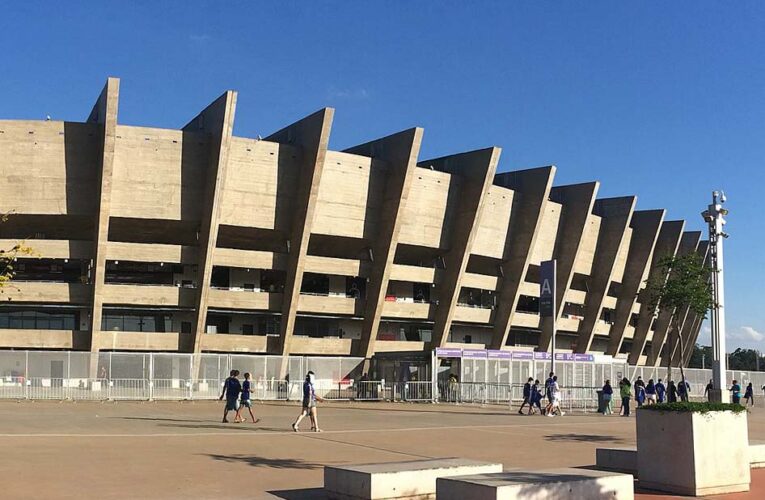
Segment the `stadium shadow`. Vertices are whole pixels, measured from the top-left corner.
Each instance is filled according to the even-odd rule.
[[[257,431],[284,432],[292,432],[291,428],[287,427],[264,427],[257,424],[245,423],[235,424],[237,423],[220,423],[216,424],[210,423],[205,424],[159,424],[160,427],[169,427],[189,429],[202,429],[225,430],[229,430],[248,431],[253,432]]]
[[[278,498],[286,500],[314,500],[325,499],[327,498],[326,494],[322,488],[310,488],[306,489],[287,490],[273,491],[268,491],[268,493]]]
[[[545,436],[545,440],[556,441],[590,442],[601,442],[618,443],[623,442],[623,439],[612,435],[575,434],[573,432],[568,434],[554,434]]]
[[[246,455],[226,455],[210,454],[205,455],[215,460],[233,463],[243,463],[255,467],[264,467],[278,469],[293,469],[310,470],[324,467],[323,464],[312,463],[297,459],[284,458],[286,459],[269,458]]]

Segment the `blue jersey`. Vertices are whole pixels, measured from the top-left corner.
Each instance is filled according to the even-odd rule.
[[[315,391],[312,383],[306,380],[303,385],[303,402],[315,402]]]
[[[242,401],[246,401],[250,400],[251,383],[249,380],[245,380],[242,385],[241,399]]]
[[[241,383],[237,378],[233,377],[229,377],[226,381],[226,400],[237,400],[241,391]]]

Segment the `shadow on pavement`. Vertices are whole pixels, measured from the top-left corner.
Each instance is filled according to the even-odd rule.
[[[297,459],[286,458],[282,459],[274,458],[268,458],[251,455],[226,455],[210,454],[206,456],[216,460],[233,463],[243,463],[255,467],[265,467],[277,469],[301,469],[299,470],[324,468],[323,464],[312,463]]]
[[[545,440],[556,441],[588,442],[601,442],[618,443],[623,442],[623,439],[612,435],[577,434],[569,433],[571,434],[554,434],[545,436]]]
[[[286,500],[313,500],[326,499],[327,497],[323,489],[321,488],[310,488],[306,489],[287,490],[273,491],[268,491],[268,493],[278,498]]]

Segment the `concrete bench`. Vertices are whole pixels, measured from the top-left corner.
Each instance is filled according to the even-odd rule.
[[[516,469],[500,473],[441,478],[437,480],[437,500],[499,500],[522,499],[528,500],[553,498],[558,499],[591,499],[632,500],[634,496],[634,480],[633,475],[585,469],[562,468],[537,471]]]
[[[596,468],[604,470],[613,471],[637,475],[637,451],[635,447],[625,447],[621,448],[596,448]]]
[[[462,475],[501,472],[502,464],[491,463],[462,459],[452,458],[448,459],[424,460],[373,464],[325,467],[324,472],[324,489],[328,498],[345,500],[356,499],[435,499],[437,478]]]
[[[637,475],[637,451],[635,447],[626,447],[622,448],[596,448],[596,467],[599,469],[620,472]],[[751,468],[761,468],[765,467],[765,441],[750,441],[749,446],[750,464]]]
[[[765,467],[765,441],[749,441],[749,450],[750,462],[751,468],[761,468]]]

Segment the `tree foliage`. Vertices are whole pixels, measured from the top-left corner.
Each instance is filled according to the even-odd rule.
[[[4,293],[5,288],[8,286],[15,275],[15,267],[16,259],[21,256],[30,256],[34,254],[34,250],[23,242],[18,242],[9,250],[0,249],[0,294]],[[0,223],[6,222],[9,214],[2,214],[0,217]]]
[[[671,374],[671,362],[675,349],[679,347],[681,379],[685,380],[683,369],[683,360],[684,340],[681,333],[682,322],[685,318],[683,314],[687,307],[689,313],[694,313],[705,320],[708,310],[714,306],[712,298],[710,276],[711,271],[704,263],[701,257],[695,251],[684,255],[673,255],[662,257],[657,265],[660,271],[646,281],[646,289],[648,293],[650,307],[659,312],[667,312],[672,314],[671,318],[670,330],[665,353],[668,368]]]
[[[684,255],[663,257],[659,262],[660,274],[646,281],[646,288],[649,294],[651,307],[661,310],[674,310],[688,307],[690,311],[706,319],[706,312],[713,306],[711,291],[710,272],[709,267],[705,266],[700,256],[694,252]]]

